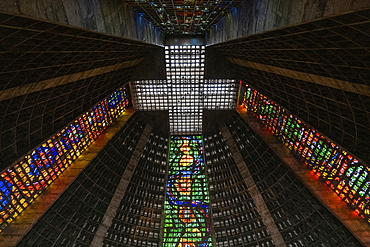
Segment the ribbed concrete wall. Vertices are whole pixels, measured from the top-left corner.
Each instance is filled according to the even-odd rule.
[[[237,78],[250,85],[260,92],[287,109],[344,148],[366,162],[370,163],[370,147],[368,139],[370,135],[370,53],[368,49],[370,22],[370,8],[348,14],[339,15],[294,26],[271,31],[214,45],[207,48],[207,52],[224,55],[238,69]]]
[[[1,128],[0,137],[0,170],[4,169],[46,139],[50,137],[74,119],[130,80],[136,65],[142,61],[147,52],[158,47],[145,43],[98,33],[52,23],[31,18],[26,18],[13,15],[2,14],[0,20],[0,48],[2,52],[0,56],[0,124]]]
[[[101,0],[96,1],[88,0],[39,0],[35,1],[19,0],[6,0],[0,2],[0,10],[8,12],[55,22],[69,25],[100,32],[155,44],[163,44],[163,38],[162,32],[140,16],[121,0],[111,0],[107,1]]]
[[[287,246],[332,246],[353,247],[362,245],[350,231],[307,189],[282,160],[252,128],[239,116],[235,116],[227,125],[229,130],[257,188],[261,195],[283,239]],[[278,244],[274,243],[278,246],[283,246]]]
[[[259,33],[291,25],[309,21],[316,19],[346,12],[353,10],[358,10],[370,6],[370,1],[365,0],[361,1],[355,0],[320,0],[316,1],[310,0],[246,0],[242,5],[226,16],[224,20],[213,26],[207,35],[206,41],[208,45]]]

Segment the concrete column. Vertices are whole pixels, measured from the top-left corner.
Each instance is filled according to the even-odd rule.
[[[281,247],[287,246],[286,245],[272,217],[263,199],[261,194],[254,181],[249,170],[240,153],[227,127],[225,125],[220,128],[223,137],[232,154],[234,160],[245,183],[247,187],[248,192],[251,196],[262,219],[275,245]]]
[[[152,128],[150,125],[146,125],[146,126],[130,159],[125,171],[122,176],[122,177],[114,194],[102,220],[100,225],[90,246],[95,247],[101,247],[105,237],[108,230],[109,229],[116,214],[116,212],[124,196],[133,174],[139,161],[142,152],[149,138]]]

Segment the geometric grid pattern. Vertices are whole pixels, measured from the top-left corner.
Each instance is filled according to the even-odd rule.
[[[215,24],[244,1],[238,0],[234,1],[216,0],[211,0],[207,1],[207,4],[202,1],[189,1],[179,0],[181,1],[168,0],[158,1],[160,0],[149,1],[129,0],[124,1],[142,16],[163,30],[165,34],[204,34],[209,27]]]
[[[135,149],[144,129],[145,125],[137,114],[133,114],[116,134],[109,140],[101,151],[91,161],[61,195],[40,218],[26,235],[22,239],[17,246],[46,246],[50,247],[71,246],[76,246],[85,247],[90,246],[107,210],[124,172]],[[106,237],[108,244],[110,239],[120,240],[120,244],[126,246],[134,246],[125,244],[121,237],[112,236],[112,232],[108,232]],[[118,222],[114,222],[111,227],[121,227]],[[132,207],[130,212],[135,212],[136,208]],[[135,219],[131,217],[128,221]],[[121,217],[118,213],[116,217]],[[140,196],[140,193],[134,193]]]
[[[68,125],[55,135],[46,141],[29,154],[24,157],[20,162],[4,171],[0,176],[0,232],[11,222],[47,187],[75,160],[82,154],[107,126],[111,124],[125,109],[128,103],[124,87],[118,90]]]
[[[165,53],[167,80],[149,80],[135,81],[131,83],[131,87],[135,110],[151,111],[150,110],[169,110],[170,134],[175,135],[181,135],[200,134],[202,131],[202,121],[203,109],[214,110],[230,110],[235,108],[237,85],[233,79],[224,79],[204,80],[204,63],[205,59],[204,50],[205,46],[165,46]]]
[[[128,185],[127,189],[105,238],[103,244],[104,247],[115,247],[118,242],[124,246],[160,247],[162,214],[164,199],[164,190],[167,164],[168,144],[168,137],[159,136],[153,131],[150,135],[141,156],[134,173]]]
[[[130,82],[132,95],[133,103],[135,110],[140,111],[148,111],[167,110],[169,109],[168,100],[168,95],[169,91],[168,86],[166,80],[143,80],[141,81],[136,81]]]
[[[212,246],[209,212],[209,202],[208,183],[206,178],[203,157],[203,153],[202,140],[201,136],[171,136],[168,175],[166,194],[166,198],[164,208],[165,215],[164,222],[164,231],[163,246],[169,247],[188,246]]]
[[[200,97],[204,82],[205,46],[187,46],[166,46],[165,49],[166,71],[168,86],[171,87],[169,102],[171,106],[169,110],[170,134],[175,135],[192,135],[200,134],[202,130],[203,103]]]
[[[353,208],[361,217],[366,219],[370,225],[370,167],[356,158],[311,127],[298,118],[289,113],[289,112],[247,85],[247,89],[245,95],[243,103],[246,108],[264,123],[267,128],[275,135],[291,150],[298,155],[307,167],[309,168],[319,177],[343,200]]]
[[[273,246],[273,242],[257,208],[253,199],[249,193],[247,187],[233,158],[230,150],[220,132],[204,132],[204,150],[207,169],[207,176],[209,180],[210,195],[214,235],[214,239],[216,246],[220,247],[239,246]]]
[[[166,80],[143,80],[141,81],[135,81],[131,82],[131,91],[135,110],[140,111],[147,111],[168,110],[171,108],[169,102],[173,102],[169,99],[173,89],[168,85]],[[203,87],[200,87],[200,94],[199,96],[200,100],[204,104],[200,104],[203,109],[212,110],[229,110],[235,108],[235,102],[237,94],[237,86],[234,79],[206,79],[204,82]]]
[[[333,16],[301,24],[261,33],[255,35],[232,40],[207,47],[207,52],[220,53],[228,57],[305,73],[312,74],[345,81],[351,83],[351,87],[370,87],[370,51],[369,47],[370,33],[370,8],[359,11]],[[248,67],[238,66],[239,77],[259,91],[277,102],[333,140],[366,162],[370,164],[370,147],[369,143],[370,129],[370,99],[369,94],[363,95],[346,91],[346,88],[340,89],[334,88]]]
[[[205,80],[203,91],[202,90],[203,95],[204,109],[211,110],[228,110],[235,109],[237,93],[237,85],[234,79],[216,79],[212,80]]]
[[[150,49],[159,49],[154,45],[102,33],[92,32],[78,28],[25,17],[0,13],[0,41],[1,45],[0,66],[0,98],[16,96],[5,100],[0,100],[0,170],[2,171],[54,134],[109,95],[128,81],[133,72],[133,66],[95,75],[89,71],[104,71],[105,67],[113,66],[131,61],[139,60],[147,54]],[[58,81],[59,77],[70,83],[63,84]],[[41,83],[49,80],[50,84],[46,87]],[[14,94],[8,94],[9,90],[13,90]],[[56,82],[52,88],[52,82]]]
[[[235,114],[229,122],[228,127],[235,141],[236,145],[243,157],[255,183],[260,192],[283,239],[287,246],[304,247],[310,246],[343,247],[358,247],[363,246],[349,230],[315,197],[285,163],[273,149],[269,148],[268,144],[251,128],[242,116]],[[229,235],[226,243],[223,247],[234,246],[275,246],[276,243],[271,244],[270,240],[263,238],[264,233],[262,228],[258,227],[258,218],[249,223],[249,222],[238,224],[249,230],[240,237],[234,235],[231,228],[236,228],[234,221],[230,222],[231,215],[224,220],[229,221],[229,226],[225,224],[225,233]],[[240,214],[234,213],[241,218],[252,214]],[[229,190],[240,188],[239,184],[235,184]],[[233,201],[234,197],[226,197]],[[246,244],[242,245],[241,240]],[[239,229],[235,229],[236,234]],[[265,131],[262,127],[261,131]]]

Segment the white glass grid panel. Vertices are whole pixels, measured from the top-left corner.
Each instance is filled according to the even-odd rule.
[[[201,134],[202,130],[202,116],[203,102],[201,99],[203,89],[204,77],[204,60],[205,46],[183,46],[169,46],[165,47],[166,51],[166,65],[167,79],[169,83],[169,93],[171,97],[170,103],[172,108],[171,107],[169,113],[170,125],[170,135],[184,135]]]
[[[197,135],[202,133],[202,125],[203,109],[216,110],[230,110],[235,109],[236,105],[237,91],[238,84],[233,79],[224,79],[204,80],[205,46],[167,46],[165,49],[166,68],[167,80],[146,80],[133,82],[131,88],[134,101],[134,106],[136,110],[169,110],[170,132],[171,135]]]
[[[229,79],[216,79],[214,80],[206,80],[204,84],[203,90],[204,108],[210,110],[230,110],[235,109],[236,105],[237,94],[238,86],[235,80]]]
[[[135,110],[141,111],[142,110],[146,111],[149,110],[169,110],[168,103],[168,85],[166,80],[143,80],[141,81],[135,81],[131,83],[131,90],[134,102]]]

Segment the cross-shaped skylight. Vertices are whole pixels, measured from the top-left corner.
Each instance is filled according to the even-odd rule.
[[[237,93],[237,85],[233,79],[222,79],[204,80],[205,46],[201,46],[180,45],[178,46],[165,46],[166,75],[167,80],[150,80],[134,81],[132,84],[132,91],[135,109],[139,111],[169,110],[170,135],[196,135],[202,133],[202,129],[203,109],[214,110],[230,110],[235,109]]]

